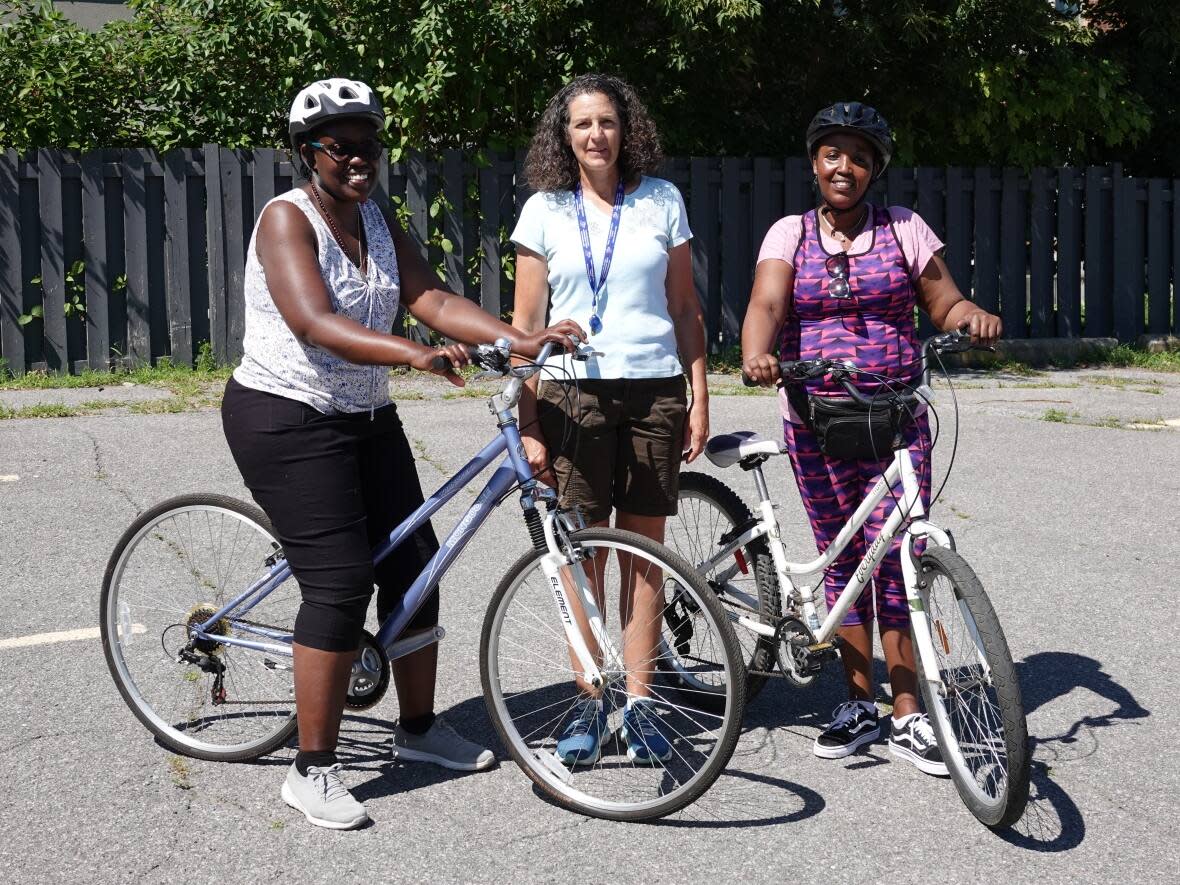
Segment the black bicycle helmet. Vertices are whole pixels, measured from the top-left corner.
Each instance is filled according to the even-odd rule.
[[[893,144],[888,123],[874,108],[858,102],[839,102],[819,111],[813,118],[806,131],[806,147],[808,156],[813,158],[818,142],[823,136],[840,131],[846,131],[865,137],[878,153],[880,161],[874,173],[874,180],[882,174],[890,162]]]

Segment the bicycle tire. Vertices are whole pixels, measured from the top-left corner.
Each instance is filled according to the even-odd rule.
[[[144,512],[122,535],[106,566],[100,602],[100,633],[107,663],[120,694],[140,722],[167,748],[184,755],[212,761],[247,761],[284,747],[296,730],[291,658],[213,642],[201,650],[224,665],[221,698],[216,699],[216,676],[196,664],[179,661],[176,655],[189,638],[185,625],[204,615],[206,619],[272,568],[266,561],[280,550],[269,521],[258,508],[221,494],[189,494],[166,500]],[[291,577],[249,611],[250,622],[290,633],[301,597],[296,581]],[[227,618],[217,627],[234,636],[234,622]]]
[[[719,480],[706,473],[681,472],[677,514],[667,520],[665,544],[695,567],[709,559],[723,534],[752,520],[751,510],[735,492]],[[764,538],[758,538],[741,548],[744,559],[724,568],[700,572],[735,622],[738,615],[752,614],[763,624],[774,627],[781,616],[780,590],[768,546]],[[764,673],[774,670],[776,660],[774,640],[738,626],[735,630],[747,667],[746,697],[748,702],[763,688],[768,678]],[[675,648],[669,647],[660,663],[668,672],[685,681],[691,680],[682,671]],[[757,602],[757,612],[753,613],[726,589],[736,589]]]
[[[946,697],[933,690],[926,679],[919,679],[924,700],[944,760],[961,799],[976,818],[989,827],[1006,828],[1021,817],[1028,799],[1030,773],[1026,722],[1016,670],[1005,637],[994,610],[977,576],[963,558],[950,549],[932,546],[922,555],[919,594],[926,611],[939,672],[947,688]]]
[[[621,553],[659,571],[663,595],[683,587],[702,608],[704,621],[714,632],[712,672],[722,687],[723,706],[718,709],[716,694],[708,694],[708,710],[698,702],[702,695],[683,687],[662,685],[652,662],[629,671],[616,660],[602,665],[607,684],[602,694],[609,724],[601,756],[589,764],[565,768],[555,753],[558,736],[575,704],[590,696],[576,686],[566,638],[549,583],[539,565],[545,551],[529,550],[506,573],[490,601],[481,636],[481,680],[489,715],[496,731],[516,763],[544,794],[560,805],[581,814],[618,821],[648,820],[671,814],[690,804],[711,786],[730,759],[739,736],[745,701],[745,672],[733,631],[709,588],[687,562],[651,540],[629,532],[604,528],[582,530],[569,536],[570,543],[603,567],[603,617],[616,649],[624,649],[619,632],[619,582],[611,569]],[[626,676],[651,680],[647,689],[658,712],[661,732],[670,740],[674,755],[660,766],[643,766],[629,761],[616,731],[627,696]],[[660,609],[652,616],[661,632],[666,629]]]

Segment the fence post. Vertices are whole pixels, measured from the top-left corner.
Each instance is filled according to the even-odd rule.
[[[211,345],[215,359],[220,365],[228,362],[225,270],[224,221],[221,181],[220,146],[216,144],[204,144],[202,149],[205,169],[204,181],[206,196],[207,281],[209,305],[209,321]]]
[[[128,149],[124,152],[123,170],[124,236],[127,286],[125,290],[127,327],[127,350],[125,357],[133,364],[150,364],[151,353],[150,340],[146,212],[147,202],[145,161],[147,152],[139,149]]]
[[[703,307],[705,318],[707,346],[710,352],[717,352],[721,322],[721,296],[720,287],[712,284],[719,275],[717,249],[717,216],[710,178],[710,158],[692,157],[690,161],[690,227],[693,231],[692,248],[694,286]]]
[[[245,263],[243,169],[240,154],[236,151],[220,148],[223,218],[225,245],[226,348],[228,361],[236,361],[241,357],[245,323],[244,282]]]
[[[1152,178],[1148,184],[1148,223],[1147,246],[1149,303],[1147,332],[1154,334],[1165,334],[1169,331],[1171,298],[1170,283],[1172,259],[1169,234],[1170,219],[1164,194],[1167,181],[1161,178]]]
[[[1047,170],[1043,168],[1034,168],[1030,178],[1031,213],[1030,236],[1030,279],[1029,296],[1030,318],[1030,337],[1037,338],[1048,336],[1053,326],[1053,243],[1054,236],[1052,189]]]
[[[956,167],[947,167],[945,172],[946,190],[946,224],[947,264],[952,278],[963,292],[970,296],[972,287],[971,270],[971,215],[968,211],[964,195],[966,191],[963,169]]]
[[[14,149],[0,153],[0,355],[4,358],[8,370],[18,376],[27,370],[23,327],[18,323],[18,317],[24,312],[23,305],[21,226],[19,199],[19,156]]]
[[[992,188],[992,177],[990,168],[980,167],[975,170],[974,182],[975,186],[974,200],[975,208],[975,277],[974,281],[975,299],[979,306],[993,314],[999,311],[998,266],[999,205]],[[1006,334],[1011,335],[1014,330],[1005,328]]]
[[[192,334],[191,295],[189,283],[189,253],[187,183],[187,160],[182,150],[174,149],[164,159],[164,179],[166,243],[166,292],[170,357],[174,364],[192,366]]]
[[[105,211],[105,186],[102,150],[94,150],[84,155],[80,162],[82,181],[82,216],[85,272],[86,312],[86,339],[88,366],[98,372],[110,367],[110,316],[109,291],[111,283],[107,263],[107,237]]]
[[[1014,168],[1005,168],[1002,174],[1000,243],[1001,275],[1000,313],[1003,320],[1005,337],[1025,338],[1028,334],[1026,317],[1027,313],[1026,271],[1027,267],[1026,232],[1028,225],[1027,207],[1020,193],[1019,171]]]
[[[742,223],[740,208],[740,183],[741,159],[736,157],[723,157],[721,161],[721,205],[720,216],[722,227],[722,286],[721,337],[723,346],[733,345],[740,340],[741,321],[747,296],[743,280],[748,251],[744,242],[745,227]]]
[[[482,308],[498,319],[503,315],[501,288],[501,255],[500,236],[501,218],[500,159],[498,152],[489,151],[489,165],[479,170],[480,194],[480,233],[482,252],[480,271],[480,301]]]
[[[458,294],[466,296],[465,265],[467,254],[463,217],[465,203],[464,166],[463,152],[453,149],[444,150],[442,172],[444,205],[442,210],[441,227],[442,235],[452,246],[450,253],[443,248],[443,266],[445,282],[450,289]]]
[[[39,149],[37,153],[38,193],[41,232],[40,249],[40,273],[43,298],[43,354],[49,370],[69,371],[68,347],[64,306],[66,302],[65,281],[64,226],[61,183],[63,156],[58,150]]]
[[[1111,295],[1111,246],[1110,235],[1113,212],[1107,207],[1113,202],[1106,199],[1105,179],[1108,170],[1099,167],[1087,167],[1085,179],[1085,277],[1084,294],[1085,334],[1089,337],[1108,336],[1112,330]]]
[[[1063,337],[1078,337],[1082,335],[1081,314],[1081,285],[1082,233],[1077,183],[1077,176],[1072,168],[1063,168],[1058,171],[1057,241],[1058,245],[1056,334]]]
[[[1144,283],[1142,239],[1140,233],[1136,179],[1123,176],[1121,164],[1116,164],[1113,177],[1114,197],[1114,296],[1113,311],[1115,334],[1121,342],[1133,342],[1142,333]]]

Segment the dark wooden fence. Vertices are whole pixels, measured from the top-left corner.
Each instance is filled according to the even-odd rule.
[[[243,328],[242,284],[245,253],[256,214],[270,197],[290,187],[292,170],[285,151],[233,151],[209,145],[160,155],[144,149],[106,150],[83,154],[52,150],[0,153],[0,356],[10,370],[72,371],[167,358],[189,365],[204,341],[221,362],[239,358]],[[956,282],[986,308],[1001,313],[1008,337],[1116,337],[1124,341],[1177,331],[1175,288],[1180,245],[1180,180],[1126,178],[1119,166],[1087,169],[890,168],[872,198],[915,208],[947,243],[947,260]],[[435,160],[417,154],[380,168],[380,199],[401,217],[410,233],[450,287],[499,315],[512,310],[507,234],[529,190],[517,178],[522,155],[491,154],[491,164],[478,168],[461,152],[448,151]],[[706,314],[711,348],[718,349],[737,342],[761,238],[775,219],[813,205],[810,171],[804,159],[728,158],[670,158],[663,172],[684,194],[693,231],[693,277]],[[75,295],[84,301],[85,310],[67,309]]]

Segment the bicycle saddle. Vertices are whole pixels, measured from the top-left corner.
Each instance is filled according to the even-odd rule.
[[[729,467],[751,456],[764,456],[779,455],[786,452],[785,442],[760,438],[754,431],[740,431],[732,433],[714,436],[707,443],[705,453],[711,463],[721,468]]]

